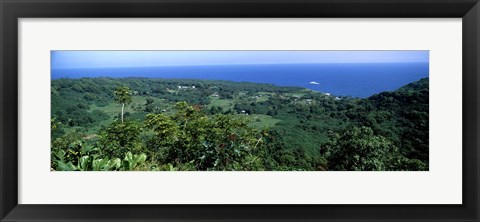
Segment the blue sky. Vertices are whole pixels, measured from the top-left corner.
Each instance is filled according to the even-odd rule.
[[[135,67],[162,66],[176,66],[219,65],[258,64],[291,64],[314,63],[381,63],[404,62],[429,62],[429,51],[51,51],[51,69],[85,68]]]

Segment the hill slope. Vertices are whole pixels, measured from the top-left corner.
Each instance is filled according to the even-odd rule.
[[[126,106],[125,119],[140,122],[145,121],[148,114],[174,115],[179,111],[174,107],[177,102],[185,101],[204,115],[213,117],[222,115],[245,119],[252,128],[269,132],[267,136],[261,137],[265,146],[263,163],[266,170],[380,170],[428,170],[428,107],[429,101],[428,78],[422,79],[391,92],[383,92],[364,99],[334,96],[297,87],[280,87],[268,84],[204,80],[130,78],[84,78],[80,79],[60,79],[52,81],[52,119],[58,124],[58,129],[52,132],[52,141],[74,132],[84,138],[93,138],[114,122],[118,121],[121,105],[114,102],[114,89],[119,86],[128,86],[132,91],[132,102]],[[383,164],[371,165],[361,161],[356,165],[342,164],[354,156],[377,157],[372,150],[384,150],[388,155],[388,161],[384,159],[374,160]],[[359,141],[378,145],[364,147],[363,154],[345,148]],[[343,150],[341,155],[333,154],[332,149]],[[348,145],[343,143],[339,139],[351,141]],[[343,168],[337,168],[333,165],[346,166]]]

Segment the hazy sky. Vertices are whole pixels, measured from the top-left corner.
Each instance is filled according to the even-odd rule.
[[[253,64],[290,64],[313,63],[377,63],[400,62],[429,62],[429,51],[51,51],[51,69],[68,68],[88,68],[111,67],[134,67],[157,66],[211,65]]]

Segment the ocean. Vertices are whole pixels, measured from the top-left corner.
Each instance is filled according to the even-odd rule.
[[[429,63],[360,63],[338,64],[279,64],[257,65],[226,65],[204,66],[153,67],[101,68],[51,69],[51,79],[66,78],[103,77],[123,78],[129,77],[165,78],[223,80],[242,82],[268,83],[280,86],[295,86],[308,88],[317,91],[339,96],[348,96],[364,98],[380,92],[395,90],[404,85],[429,76]]]

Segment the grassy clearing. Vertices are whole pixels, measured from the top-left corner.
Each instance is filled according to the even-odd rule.
[[[266,128],[270,128],[274,126],[279,122],[281,121],[281,120],[273,118],[273,117],[267,115],[259,114],[255,114],[247,116],[251,121],[250,125],[253,127],[260,129]]]
[[[103,111],[109,115],[108,119],[100,122],[94,127],[88,128],[88,133],[91,134],[95,133],[103,126],[108,126],[121,111],[121,105],[113,102],[112,102],[105,106],[90,105],[90,111],[97,110]],[[257,128],[262,129],[266,127],[269,128],[273,127],[276,124],[281,121],[272,117],[267,115],[257,114],[246,116],[246,117],[251,120],[251,126]],[[222,107],[224,111],[231,109],[233,110],[235,104],[237,99],[222,99],[218,97],[209,96],[211,103],[206,107],[209,109],[214,106]],[[145,108],[146,100],[147,96],[133,96],[131,104],[125,106],[125,113],[135,113],[142,112],[137,108],[139,107],[143,109]],[[174,113],[173,103],[169,102],[164,99],[156,97],[151,97],[154,101],[154,106],[166,111],[165,114],[170,114]],[[259,96],[256,100],[256,102],[260,102],[268,100],[272,93],[259,93]]]
[[[284,95],[291,97],[295,97],[300,98],[304,96],[305,94],[306,96],[306,93],[302,93],[300,92],[298,93],[284,93]]]
[[[119,113],[120,113],[121,109],[121,104],[120,104],[112,102],[105,106],[98,106],[95,104],[90,105],[90,111],[97,110],[103,111],[104,112],[113,117]],[[147,97],[145,96],[133,96],[132,99],[132,103],[129,104],[125,106],[125,112],[135,113],[136,112],[140,112],[131,107],[139,107],[143,110],[145,107]],[[154,105],[159,108],[164,109],[170,108],[173,106],[164,100],[166,99],[155,98],[157,97],[151,97],[154,101]]]
[[[234,100],[228,99],[222,99],[218,97],[210,96],[210,101],[211,101],[209,105],[208,104],[208,108],[210,108],[214,106],[218,106],[223,108],[224,111],[231,109],[233,109],[235,103]]]
[[[262,92],[260,92],[256,94],[255,102],[263,102],[268,100],[274,93]]]
[[[259,102],[263,102],[268,100],[270,98],[267,96],[263,96],[256,98],[256,101],[254,101],[258,103]]]

